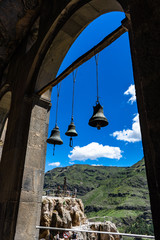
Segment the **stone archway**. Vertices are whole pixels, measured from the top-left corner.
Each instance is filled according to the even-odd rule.
[[[38,36],[36,41],[28,52],[25,51],[25,40],[19,47],[13,56],[7,78],[8,82],[12,82],[12,102],[6,137],[2,159],[0,173],[1,184],[0,189],[1,193],[0,198],[0,221],[1,225],[0,234],[0,238],[11,240],[13,239],[22,240],[24,235],[26,240],[36,239],[35,228],[37,221],[37,217],[40,207],[41,190],[37,189],[35,194],[30,195],[32,189],[26,189],[32,185],[32,180],[35,180],[37,176],[42,179],[43,175],[40,167],[31,171],[32,165],[34,161],[29,153],[30,147],[34,149],[34,143],[31,141],[32,137],[31,133],[33,129],[37,130],[36,119],[38,115],[38,110],[42,109],[44,119],[42,121],[44,136],[47,127],[45,128],[49,103],[33,97],[33,93],[35,93],[35,86],[37,91],[46,84],[49,79],[54,78],[63,59],[71,44],[87,24],[104,12],[113,11],[123,11],[119,1],[123,6],[124,12],[128,11],[131,21],[129,34],[131,47],[138,106],[142,131],[142,136],[151,201],[151,205],[153,217],[156,239],[160,239],[159,223],[160,219],[160,165],[159,161],[160,155],[160,99],[159,95],[160,87],[160,83],[159,79],[160,73],[159,63],[160,49],[159,47],[160,37],[158,29],[160,28],[160,15],[159,17],[160,6],[159,1],[131,0],[71,0],[56,1],[44,0],[40,13],[40,24]],[[38,165],[44,162],[45,148],[44,139],[39,138],[42,148],[39,148],[40,155]],[[28,222],[23,210],[28,208],[30,211],[35,209],[34,216],[29,216],[30,221]],[[83,22],[83,15],[85,15],[88,8],[92,14],[90,14],[91,19],[84,18],[87,22]],[[71,16],[80,17],[82,25],[77,24],[77,20]],[[50,55],[51,46],[55,52]],[[21,231],[15,237],[16,229]],[[67,43],[63,40],[64,36],[66,36]],[[48,61],[48,69],[44,70]],[[38,187],[38,183],[34,182],[34,186]],[[31,146],[26,143],[30,140]],[[28,226],[26,233],[25,224]],[[53,68],[51,71],[52,61],[53,63]],[[35,1],[31,1],[31,6]],[[63,55],[59,59],[59,54]],[[31,13],[32,9],[27,11]],[[78,12],[83,9],[82,13]],[[21,201],[24,201],[22,206]]]
[[[69,49],[73,43],[86,26],[101,15],[105,13],[116,11],[123,11],[122,7],[116,0],[112,1],[108,0],[107,1],[103,0],[92,0],[87,3],[75,11],[70,17],[64,24],[50,45],[48,50],[44,58],[39,71],[36,83],[35,90],[37,92],[46,85],[50,81],[56,77],[58,70],[63,60]],[[54,23],[49,30],[51,33],[54,28]],[[49,39],[52,35],[50,32]]]
[[[159,193],[159,172],[160,168],[158,159],[160,155],[159,150],[159,138],[156,133],[160,131],[158,122],[160,119],[159,110],[159,99],[157,91],[160,87],[158,79],[159,73],[157,60],[159,51],[157,42],[159,38],[156,33],[156,27],[159,20],[155,5],[159,8],[155,3],[151,11],[153,19],[151,23],[151,17],[148,17],[149,11],[145,4],[131,1],[129,5],[129,11],[131,15],[127,15],[131,19],[129,33],[133,63],[134,75],[137,97],[138,108],[140,116],[140,120],[142,132],[142,137],[146,166],[147,176],[149,187],[154,227],[157,240],[160,236],[159,227],[158,227],[160,219],[159,220],[160,211],[159,204],[160,200]],[[54,79],[62,60],[71,44],[78,35],[84,28],[76,24],[75,18],[77,17],[78,9],[63,26],[56,36],[48,50],[44,58],[39,72],[37,75],[36,91],[42,88],[47,82],[44,76],[47,76],[47,80],[52,78]],[[72,30],[68,27],[73,25],[75,26]],[[154,67],[158,74],[155,76]],[[90,1],[87,5],[92,5],[92,1]],[[54,65],[54,68],[50,71],[52,64]],[[149,53],[148,49],[151,49],[152,54]],[[116,9],[120,11],[121,7]],[[64,37],[66,37],[66,42],[64,41]],[[74,28],[75,32],[71,32]],[[156,45],[152,44],[156,41]],[[153,28],[155,32],[153,34]],[[54,51],[55,57],[53,54]]]
[[[46,72],[43,76],[44,78],[42,83],[37,78],[41,65],[53,41],[53,49],[57,51],[54,57],[54,64],[51,76],[54,77],[67,51],[74,40],[87,24],[104,12],[115,10],[122,10],[119,4],[116,0],[86,1],[76,0],[59,2],[55,0],[53,5],[50,0],[43,1],[42,10],[40,16],[39,27],[37,27],[38,33],[38,37],[33,41],[33,45],[28,50],[27,37],[22,43],[15,53],[10,64],[6,80],[11,87],[12,93],[12,101],[8,124],[6,137],[3,150],[0,172],[1,183],[0,188],[1,193],[0,200],[0,204],[2,211],[0,211],[0,222],[1,224],[0,235],[2,239],[24,239],[29,240],[38,238],[38,234],[36,228],[40,211],[43,180],[46,143],[45,142],[48,117],[47,117],[50,104],[48,100],[50,94],[44,94],[42,98],[34,95],[34,90],[35,82],[42,85],[47,83],[44,81],[47,77]],[[65,30],[61,31],[62,27],[67,27],[71,24],[70,20],[73,14],[82,8],[87,22],[83,23],[83,16],[82,18],[82,25],[75,29],[74,36],[71,28],[71,32],[67,34]],[[58,49],[62,45],[56,46],[59,42],[59,37],[63,37],[68,34],[67,46],[64,44],[61,51],[63,57],[58,60]],[[102,4],[99,10],[88,4],[89,2]],[[88,8],[91,9],[91,17],[87,21],[87,16]],[[8,171],[10,173],[7,178]],[[44,8],[49,5],[49,8]],[[104,7],[106,5],[107,9]]]

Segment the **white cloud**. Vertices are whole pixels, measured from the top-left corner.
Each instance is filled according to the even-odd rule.
[[[90,166],[104,166],[101,164],[93,164]]]
[[[139,122],[139,114],[138,114],[133,118],[132,129],[126,129],[125,131],[125,129],[121,131],[116,131],[112,134],[111,134],[114,138],[115,136],[117,140],[120,140],[128,142],[132,142],[132,143],[136,142],[141,141],[141,134]]]
[[[52,162],[54,163],[49,163],[48,166],[55,166],[56,167],[60,166],[60,162]]]
[[[131,95],[130,99],[127,101],[130,102],[132,105],[136,100],[135,86],[136,85],[131,84],[128,89],[124,92],[124,95]]]
[[[76,164],[73,162],[69,162],[70,165]]]
[[[76,146],[75,145],[74,149],[70,152],[71,154],[67,156],[69,157],[71,161],[77,160],[82,161],[84,161],[88,159],[93,160],[95,160],[99,158],[106,158],[115,159],[119,159],[122,157],[121,153],[122,153],[121,149],[118,147],[104,146],[101,144],[94,142],[93,142],[87,145],[82,147]]]

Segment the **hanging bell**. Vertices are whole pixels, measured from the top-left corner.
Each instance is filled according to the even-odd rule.
[[[64,143],[63,142],[61,138],[60,139],[60,134],[59,127],[56,125],[54,129],[52,131],[50,136],[47,140],[47,143],[56,145],[60,145]]]
[[[72,147],[73,147],[73,141],[72,137],[78,136],[78,134],[75,129],[75,124],[74,126],[73,117],[70,124],[68,127],[68,129],[66,133],[65,134],[65,135],[70,136],[70,142],[69,146]]]
[[[54,149],[52,150],[55,150],[55,145],[59,145],[63,144],[63,142],[61,138],[60,139],[60,134],[59,127],[56,125],[58,124],[56,124],[54,129],[52,131],[50,136],[47,140],[47,143],[52,144],[54,145]],[[54,156],[54,151],[53,154]]]
[[[98,131],[99,129],[100,131],[101,127],[104,127],[108,125],[108,121],[106,117],[104,116],[103,107],[99,104],[101,103],[97,102],[96,106],[93,107],[94,110],[93,115],[90,119],[88,124],[93,127],[97,127]]]
[[[70,126],[69,124],[68,129],[66,133],[65,134],[65,135],[73,137],[74,136],[78,136],[78,134],[75,129],[75,126],[73,121],[71,121]]]

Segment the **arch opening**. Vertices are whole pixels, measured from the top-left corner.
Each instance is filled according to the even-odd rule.
[[[103,134],[101,135],[95,129],[88,127],[88,120],[92,113],[92,107],[95,103],[96,97],[93,93],[96,93],[95,74],[95,63],[93,59],[79,68],[77,74],[77,95],[75,101],[77,104],[75,111],[75,118],[76,130],[78,131],[80,140],[75,139],[76,150],[69,150],[68,141],[67,137],[64,135],[70,120],[70,112],[72,85],[72,77],[68,76],[66,80],[62,83],[61,93],[59,107],[63,109],[59,113],[59,124],[62,139],[66,142],[66,145],[58,146],[56,150],[55,156],[51,159],[52,152],[47,156],[47,170],[50,170],[55,167],[65,167],[69,165],[70,167],[75,164],[85,164],[94,165],[95,168],[111,165],[124,167],[124,165],[128,167],[135,163],[143,157],[142,145],[139,134],[134,126],[138,126],[139,122],[138,121],[137,108],[134,99],[128,97],[134,97],[129,89],[129,87],[133,85],[133,77],[131,59],[129,48],[129,43],[127,34],[125,34],[112,45],[100,53],[99,72],[101,95],[101,100],[103,104],[105,113],[110,123],[109,126],[102,130]],[[101,146],[102,148],[107,146],[109,151],[109,147],[113,147],[112,150],[117,147],[125,153],[121,153],[124,156],[118,160],[118,156],[113,156],[116,158],[115,163],[112,158],[106,160],[107,157],[101,156],[101,161],[97,160],[94,154],[95,159],[87,160],[87,151],[91,153],[90,143],[95,143],[94,148]],[[113,136],[115,132],[119,132],[119,137],[122,132],[127,133],[128,129],[134,138],[134,139],[129,136],[125,140],[125,134],[119,143],[117,138]],[[71,55],[73,55],[78,47],[81,49],[78,42],[72,50]],[[50,127],[50,131],[54,125],[54,114],[51,113],[51,117],[50,121],[53,123]],[[85,147],[87,149],[82,157],[79,150]],[[60,71],[70,63],[67,59]],[[53,92],[53,97],[55,102],[56,89],[54,87]],[[130,156],[132,159],[130,163],[126,162]],[[67,91],[67,98],[63,98]],[[49,171],[48,175],[52,175],[52,171]],[[121,50],[123,40],[125,43]],[[127,156],[132,147],[132,152]],[[66,155],[71,156],[67,159]],[[55,188],[52,185],[48,187]],[[92,64],[92,68],[88,65]],[[85,36],[83,40],[85,43]]]

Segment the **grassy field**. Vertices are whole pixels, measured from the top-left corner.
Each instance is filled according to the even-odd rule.
[[[86,214],[88,218],[108,216],[107,220],[112,220],[117,226],[120,231],[132,232],[136,230],[136,233],[145,234],[153,234],[153,230],[150,207],[149,196],[144,163],[144,159],[143,159],[131,167],[111,167],[83,165],[74,165],[63,168],[56,168],[46,173],[45,176],[44,189],[56,189],[58,185],[63,189],[64,176],[67,178],[67,186],[68,190],[74,191],[75,187],[77,189],[78,197],[82,199],[84,204]],[[135,225],[136,221],[140,224]],[[97,218],[94,220],[101,220]]]

